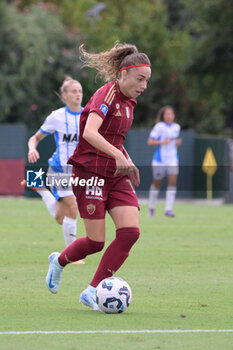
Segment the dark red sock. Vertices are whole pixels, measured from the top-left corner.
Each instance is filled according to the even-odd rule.
[[[94,241],[90,239],[87,237],[82,237],[77,239],[68,246],[60,255],[58,259],[59,264],[64,267],[65,266],[69,263],[83,259],[88,255],[90,255],[102,250],[104,246],[105,242],[100,242]]]
[[[116,231],[116,236],[115,240],[111,243],[105,252],[101,260],[97,270],[92,281],[90,282],[91,286],[95,287],[104,279],[113,275],[121,266],[129,255],[130,250],[139,237],[140,233],[139,228],[131,227],[121,228]]]

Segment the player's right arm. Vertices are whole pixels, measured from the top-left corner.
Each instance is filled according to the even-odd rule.
[[[95,112],[91,112],[88,117],[85,128],[83,134],[83,138],[94,147],[99,150],[115,158],[116,162],[116,171],[115,175],[122,173],[128,174],[130,171],[130,164],[122,152],[106,140],[98,131],[103,122],[103,118]]]
[[[44,122],[38,131],[29,139],[28,144],[28,161],[31,163],[35,163],[40,157],[38,150],[37,152],[37,147],[40,141],[46,137],[48,135],[49,135],[53,134],[56,130],[57,119],[56,118],[56,111],[53,111],[45,120]]]
[[[83,133],[83,138],[90,144],[95,148],[107,154],[114,158],[116,163],[116,167],[115,176],[119,174],[125,174],[132,175],[135,180],[135,185],[139,184],[139,178],[136,171],[132,172],[133,167],[122,152],[116,147],[108,141],[100,134],[99,130],[114,100],[114,84],[111,83],[106,84],[94,94],[89,107],[89,113]]]
[[[35,163],[40,157],[38,150],[37,152],[37,147],[40,141],[46,137],[47,135],[43,133],[39,130],[29,139],[28,144],[28,161],[31,163]]]
[[[83,138],[94,147],[107,154],[115,158],[116,163],[116,167],[115,176],[119,174],[125,174],[129,175],[132,179],[133,182],[137,187],[140,183],[140,179],[138,170],[132,162],[127,159],[123,153],[118,149],[106,140],[98,131],[104,120],[95,112],[91,112],[88,117],[86,125],[83,134]]]
[[[170,138],[167,138],[163,140],[157,140],[152,138],[148,138],[147,144],[150,146],[163,145],[168,144],[172,141],[171,140]]]
[[[161,139],[161,128],[162,124],[160,123],[159,123],[155,125],[151,131],[148,139],[147,142],[148,145],[151,146],[163,145],[170,144],[171,140],[170,138]]]

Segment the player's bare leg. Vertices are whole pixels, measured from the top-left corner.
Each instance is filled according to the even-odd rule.
[[[56,215],[56,210],[57,202],[55,198],[51,192],[45,187],[31,187],[32,191],[33,190],[40,195],[46,206],[50,214],[54,219]],[[20,182],[21,186],[25,188],[26,186],[26,180],[24,179]]]
[[[161,186],[162,180],[153,180],[153,181],[150,187],[149,194],[149,207],[148,216],[150,217],[154,217],[155,215],[155,208],[157,199],[159,195],[160,188]]]

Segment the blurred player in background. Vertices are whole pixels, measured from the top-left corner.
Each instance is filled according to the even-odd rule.
[[[163,178],[167,175],[168,183],[166,193],[166,202],[165,215],[169,217],[174,217],[175,215],[172,209],[175,200],[176,192],[177,180],[179,169],[179,163],[177,149],[181,144],[183,140],[179,137],[180,131],[180,125],[174,122],[175,120],[175,114],[173,108],[169,106],[164,106],[159,111],[156,119],[156,123],[150,133],[148,140],[148,146],[157,146],[152,161],[152,168],[153,182],[150,187],[149,196],[149,211],[148,215],[152,218],[155,214],[155,206],[159,193]]]
[[[75,186],[74,190],[79,208],[80,215],[84,220],[86,231],[86,236],[78,239],[69,246],[61,253],[52,253],[49,258],[49,268],[46,281],[49,290],[53,293],[58,292],[62,272],[65,266],[73,261],[85,258],[88,255],[101,251],[105,243],[105,216],[108,211],[115,225],[116,231],[116,236],[104,253],[94,276],[88,288],[81,293],[80,302],[94,310],[98,310],[96,299],[96,287],[104,279],[113,275],[121,266],[127,258],[132,247],[139,237],[139,204],[133,185],[139,186],[139,173],[123,146],[125,135],[129,130],[133,121],[133,112],[136,105],[136,99],[147,87],[147,83],[151,74],[150,61],[144,53],[139,53],[135,45],[117,44],[109,51],[89,55],[81,46],[81,51],[85,60],[85,64],[90,67],[95,67],[102,77],[108,82],[94,94],[82,112],[80,123],[80,134],[79,143],[73,156],[69,160],[69,164],[74,164],[73,171],[76,177],[89,180],[93,175],[105,181],[103,186]]]
[[[33,164],[40,158],[37,147],[40,141],[48,135],[55,134],[56,150],[49,160],[49,167],[46,175],[51,179],[52,177],[57,178],[66,176],[69,180],[72,170],[72,165],[67,165],[67,161],[74,151],[78,143],[79,137],[79,128],[80,116],[83,109],[81,106],[83,94],[81,84],[70,77],[66,77],[60,89],[61,100],[67,105],[54,111],[48,116],[43,124],[40,128],[28,141],[28,161]],[[77,221],[77,204],[71,187],[67,188],[55,184],[51,188],[50,192],[46,187],[34,189],[42,198],[50,214],[63,228],[66,247],[76,239]]]

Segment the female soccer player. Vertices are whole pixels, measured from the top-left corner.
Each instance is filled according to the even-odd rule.
[[[149,136],[148,143],[149,146],[157,146],[154,155],[152,162],[153,183],[151,185],[149,193],[149,216],[153,217],[155,214],[154,210],[163,178],[167,175],[168,179],[168,184],[166,192],[166,202],[165,215],[169,217],[174,217],[175,215],[172,209],[175,200],[178,171],[178,160],[177,147],[181,145],[182,140],[179,136],[180,130],[180,125],[174,122],[175,118],[175,114],[173,108],[169,106],[165,106],[159,110],[156,120],[156,123]]]
[[[80,123],[80,137],[78,146],[73,155],[69,160],[69,164],[73,164],[73,171],[76,177],[86,181],[86,186],[79,185],[74,187],[80,215],[84,220],[86,236],[78,239],[70,245],[61,253],[52,253],[49,258],[49,268],[46,280],[48,288],[53,294],[58,292],[62,271],[67,264],[102,250],[105,243],[105,215],[108,211],[116,227],[116,237],[106,250],[103,255],[96,272],[88,288],[81,293],[80,302],[94,310],[99,310],[96,301],[96,286],[105,278],[112,276],[121,266],[128,256],[131,248],[139,237],[139,229],[138,200],[133,185],[139,186],[139,173],[123,146],[125,135],[130,128],[133,120],[133,111],[136,104],[136,98],[146,89],[151,73],[150,61],[144,53],[140,53],[134,45],[117,43],[110,51],[93,54],[87,53],[82,46],[81,50],[87,66],[96,68],[103,77],[107,83],[94,94],[82,112]],[[92,178],[98,178],[99,182],[97,186],[88,186],[87,181]]]
[[[53,179],[66,178],[68,182],[71,175],[72,165],[67,165],[67,161],[74,151],[78,143],[79,135],[79,128],[80,116],[83,109],[81,106],[83,94],[81,85],[77,80],[73,80],[70,76],[64,80],[60,89],[61,97],[66,106],[56,110],[51,113],[37,132],[29,139],[28,144],[29,149],[28,154],[28,162],[35,163],[40,157],[37,148],[38,143],[48,135],[54,134],[56,145],[56,151],[49,160],[49,166],[47,174],[50,183],[54,184],[51,189],[52,193],[47,188],[35,188],[36,192],[41,196],[50,214],[57,222],[63,226],[64,239],[67,246],[76,239],[77,219],[77,204],[71,187],[69,188],[63,188]]]

